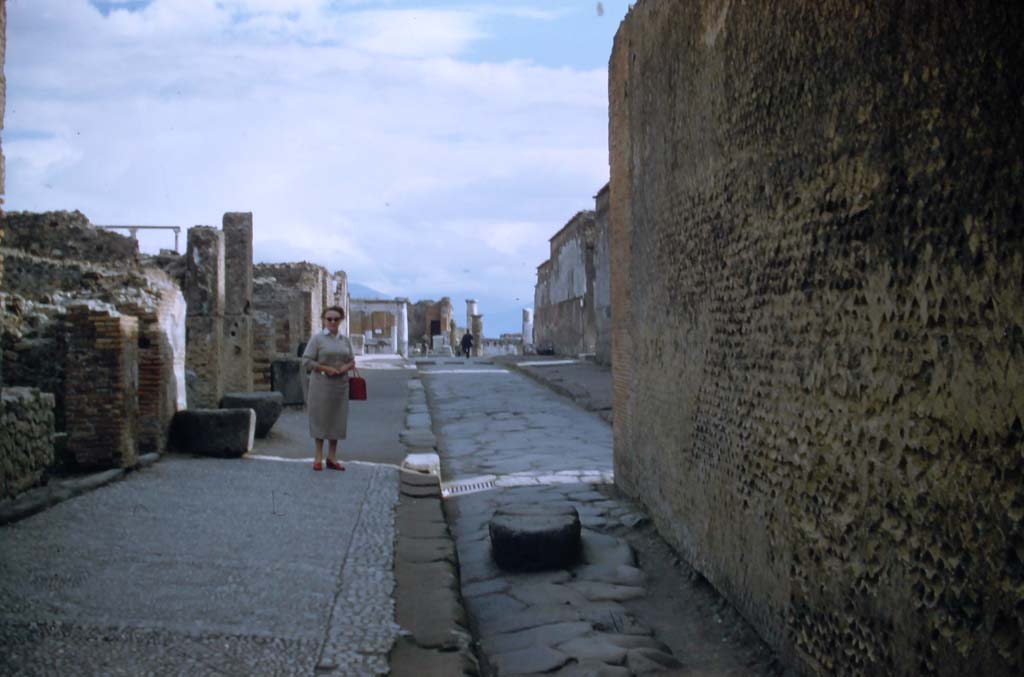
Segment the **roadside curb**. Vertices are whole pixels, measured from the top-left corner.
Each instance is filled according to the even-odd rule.
[[[467,628],[466,614],[461,596],[457,551],[442,508],[439,460],[422,382],[416,377],[409,381],[409,398],[407,423],[416,425],[405,430],[400,436],[408,452],[400,472],[399,501],[396,508],[395,541],[396,620],[404,632],[392,648],[389,657],[392,675],[401,676],[449,677],[455,675],[480,675],[479,665],[472,648],[472,637]]]
[[[0,503],[0,527],[28,517],[69,499],[121,479],[131,472],[150,466],[161,458],[159,453],[150,453],[139,456],[136,466],[132,468],[116,468],[77,477],[51,482],[44,486],[29,490],[13,499]]]

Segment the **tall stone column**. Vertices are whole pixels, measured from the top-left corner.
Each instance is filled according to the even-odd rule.
[[[466,302],[467,306],[466,325],[466,329],[472,333],[472,328],[473,316],[478,313],[478,304],[476,299],[467,299]]]
[[[522,342],[524,346],[531,345],[533,344],[533,310],[530,308],[524,308],[522,311]]]
[[[483,353],[482,343],[483,339],[483,315],[479,314],[473,314],[471,317],[471,331],[473,338],[472,356],[481,356]]]
[[[403,300],[398,304],[397,319],[397,330],[398,348],[397,352],[404,357],[408,357],[409,334],[408,327],[408,300]]]
[[[186,310],[186,368],[195,374],[195,383],[189,394],[189,408],[216,408],[223,393],[223,336],[225,292],[225,267],[224,232],[206,225],[188,229],[187,242],[185,286]]]
[[[224,390],[234,392],[250,392],[253,388],[253,329],[252,306],[253,272],[253,213],[228,212],[223,215],[223,225],[225,256],[225,288],[223,362]]]

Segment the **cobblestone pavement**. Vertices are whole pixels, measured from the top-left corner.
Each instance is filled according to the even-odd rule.
[[[394,622],[393,509],[398,497],[397,469],[352,463],[346,473],[312,473],[305,464],[249,460],[208,459],[172,456],[126,479],[70,500],[0,530],[0,674],[340,674],[366,675],[387,673],[387,652],[399,631]]]
[[[777,674],[773,657],[751,631],[724,631],[711,603],[669,610],[653,596],[672,595],[663,581],[651,581],[646,569],[659,577],[674,576],[680,588],[695,587],[680,571],[668,548],[646,547],[644,553],[661,559],[640,564],[626,535],[650,529],[645,515],[611,488],[612,434],[608,423],[523,376],[482,359],[463,365],[421,365],[441,454],[447,495],[446,508],[454,533],[459,557],[462,591],[484,669],[488,674],[625,675],[654,673],[723,675]],[[576,506],[583,526],[582,562],[572,569],[516,575],[498,569],[491,558],[488,523],[496,509],[546,504]],[[699,597],[692,589],[680,590],[682,599],[693,600]],[[725,615],[730,625],[743,626],[741,618]]]

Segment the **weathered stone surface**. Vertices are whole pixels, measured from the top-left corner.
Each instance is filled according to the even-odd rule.
[[[565,585],[591,601],[625,601],[641,597],[646,593],[642,587],[618,585],[603,582],[585,581],[576,581]]]
[[[628,668],[621,666],[607,664],[599,661],[591,660],[584,660],[577,663],[572,663],[550,674],[562,677],[630,677],[632,674]]]
[[[494,559],[503,568],[516,571],[535,571],[569,567],[578,560],[581,549],[581,525],[577,511],[571,506],[560,506],[548,504],[533,508],[529,507],[514,508],[504,507],[497,510],[489,523],[489,531]]]
[[[253,392],[225,393],[220,402],[220,408],[224,409],[247,408],[253,409],[256,413],[256,421],[255,436],[261,438],[266,437],[279,417],[283,408],[284,398],[280,392]]]
[[[487,654],[496,654],[507,653],[528,648],[532,646],[554,646],[560,643],[584,636],[592,631],[592,627],[589,622],[577,622],[555,623],[531,628],[515,632],[497,634],[484,638],[481,643],[484,650]]]
[[[400,540],[396,547],[396,557],[412,563],[446,561],[454,565],[456,561],[454,546],[450,538],[412,538]]]
[[[288,357],[272,360],[271,365],[271,389],[282,394],[284,404],[288,405],[297,404],[304,404],[305,396],[303,384],[301,359]]]
[[[622,664],[626,659],[627,649],[607,641],[603,635],[597,634],[584,637],[579,637],[557,645],[558,650],[578,660],[594,660],[614,664]]]
[[[478,624],[479,637],[486,637],[497,634],[508,633],[544,625],[567,622],[576,622],[584,619],[579,610],[562,605],[531,606],[524,610],[482,622]]]
[[[632,566],[636,565],[635,554],[629,544],[620,539],[590,530],[583,530],[582,536],[583,560],[589,564],[593,564],[605,566]]]
[[[497,671],[497,675],[539,673],[552,671],[568,663],[569,657],[563,653],[544,646],[535,646],[491,657],[490,661]]]
[[[633,673],[637,675],[660,673],[670,669],[677,669],[683,667],[682,663],[671,655],[654,649],[646,648],[630,649],[627,654],[626,664]]]
[[[54,396],[36,389],[20,387],[3,388],[0,400],[0,498],[11,498],[34,486],[42,477],[44,471],[52,465],[54,460],[53,434],[54,430]]]
[[[256,415],[252,409],[199,409],[179,411],[174,417],[171,427],[171,444],[178,452],[225,457],[239,457],[249,452],[252,448],[255,435]]]
[[[225,259],[224,339],[223,354],[224,390],[247,392],[253,390],[253,351],[254,345],[253,310],[253,217],[251,212],[228,212],[223,215],[222,226],[224,235]]]

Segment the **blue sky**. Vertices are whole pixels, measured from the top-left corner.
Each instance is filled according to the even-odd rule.
[[[6,203],[9,210],[79,209],[97,224],[218,225],[224,211],[253,211],[257,261],[307,260],[348,272],[351,279],[389,294],[417,299],[451,296],[458,309],[466,298],[478,298],[487,336],[519,330],[521,308],[532,306],[536,266],[547,257],[549,239],[576,211],[593,207],[592,197],[607,179],[607,59],[627,2],[546,2],[286,0],[8,0],[8,104],[4,135],[8,179]],[[171,235],[148,235],[142,242],[144,251],[171,246]]]

